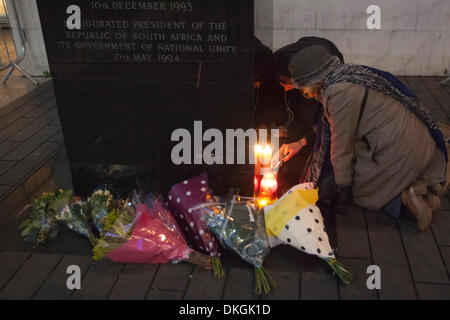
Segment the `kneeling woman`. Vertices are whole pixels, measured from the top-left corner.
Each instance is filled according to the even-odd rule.
[[[431,118],[428,109],[414,95],[409,89],[389,73],[364,66],[348,65],[342,63],[321,46],[312,46],[299,51],[291,60],[289,66],[294,84],[307,97],[321,101],[324,107],[320,138],[320,150],[314,154],[307,179],[317,185],[327,156],[331,158],[334,176],[339,192],[335,206],[342,206],[352,195],[355,204],[361,207],[374,210],[383,209],[395,217],[399,216],[402,202],[412,211],[417,219],[419,231],[427,229],[431,222],[432,212],[436,209],[439,198],[432,193],[439,193],[439,185],[444,182],[447,160],[447,153],[443,137],[436,124]]]

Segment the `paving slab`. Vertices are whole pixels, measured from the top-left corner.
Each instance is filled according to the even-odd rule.
[[[48,88],[50,89],[46,90],[37,96],[28,101],[27,104],[30,104],[37,105],[41,104],[55,95],[54,94],[53,88]]]
[[[228,268],[224,268],[224,277],[220,278],[214,278],[212,271],[196,266],[193,273],[184,297],[185,300],[220,300],[222,295],[226,277],[227,276]]]
[[[380,298],[389,300],[416,299],[416,293],[410,269],[400,233],[395,220],[389,216],[381,212],[371,211],[366,212],[368,224],[369,234],[373,257],[374,264],[381,268],[382,276],[382,289],[380,292]]]
[[[5,141],[12,136],[16,134],[25,128],[29,125],[35,120],[31,118],[21,118],[16,121],[13,122],[3,129],[0,130],[0,142],[4,142]]]
[[[52,97],[25,114],[24,116],[27,117],[38,118],[57,106],[55,97],[54,96]]]
[[[11,112],[4,116],[0,118],[0,129],[4,129],[12,123],[23,117],[28,113],[32,111],[37,106],[26,104],[24,105],[18,106]]]
[[[110,300],[144,300],[153,280],[159,266],[158,265],[138,264],[130,264],[125,266],[124,270],[121,273],[118,280],[113,289],[109,297]]]
[[[0,254],[0,291],[12,278],[20,269],[26,260],[30,257],[31,253],[29,252],[6,251],[1,253]]]
[[[419,283],[418,282],[417,287],[419,298],[421,300],[450,300],[450,285],[430,284],[423,284]]]
[[[315,257],[302,252],[299,250],[293,247],[285,245],[281,245],[271,249],[270,254],[266,258],[264,262],[264,267],[271,271],[286,272],[302,272],[323,271],[327,270],[327,266],[323,264],[321,260]],[[241,267],[245,268],[249,265],[244,261],[242,259],[238,258],[244,262]]]
[[[0,185],[0,199],[2,198],[12,190],[13,186],[5,185]],[[5,210],[7,209],[2,209]],[[1,212],[1,208],[0,210]]]
[[[367,268],[372,264],[370,260],[362,259],[357,259],[339,258],[339,262],[349,269],[353,274],[353,281],[351,286],[345,286],[340,281],[340,287],[339,291],[341,300],[378,300],[377,290],[369,290],[367,286],[367,280],[370,276],[367,272]]]
[[[23,265],[22,267],[8,283],[0,293],[0,299],[14,300],[31,299],[54,269],[61,259],[62,255],[34,253]]]
[[[17,164],[17,161],[10,161],[0,160],[0,180],[2,175],[3,175],[9,170]]]
[[[440,105],[432,94],[427,87],[422,79],[418,77],[409,77],[408,82],[410,87],[420,100],[422,100],[425,104],[432,112],[432,117],[434,120],[446,123],[448,120],[447,114],[443,111]]]
[[[445,90],[443,86],[442,87],[440,83],[446,78],[440,77],[422,77],[422,79],[428,88],[433,89],[443,89]]]
[[[64,142],[64,140],[62,130],[60,130],[56,132],[49,140],[51,142]]]
[[[10,188],[6,193],[2,195],[2,199],[0,201],[0,224],[7,224],[17,219],[16,214],[17,213],[24,208],[25,205],[29,203],[26,191],[24,185],[19,186]],[[4,243],[1,243],[0,246],[4,245]]]
[[[442,283],[447,283],[449,279],[445,266],[440,254],[432,233],[430,229],[424,232],[418,232],[415,225],[402,220],[400,224],[401,230],[405,245],[407,254],[412,272],[414,281],[419,282]]]
[[[329,273],[319,272],[305,272],[301,274],[301,300],[338,300],[338,288],[337,279],[333,275]]]
[[[25,104],[29,101],[38,96],[52,87],[53,82],[49,79],[41,79],[42,81],[39,86],[32,85],[28,87],[29,88],[22,92],[22,94],[13,100],[5,99],[0,99],[0,118],[15,110],[19,106]],[[1,93],[6,93],[3,89],[9,90],[5,87],[0,89]],[[24,79],[19,76],[20,80],[18,81],[29,81]]]
[[[432,230],[438,244],[441,245],[446,245],[450,246],[450,212],[448,211],[440,211],[433,213],[433,215]]]
[[[2,176],[2,182],[0,183],[11,185],[18,185],[28,176],[41,164],[47,159],[48,159],[62,147],[62,143],[49,142],[45,142],[36,149],[30,154],[22,160],[15,165],[13,170],[10,170]]]
[[[445,89],[440,83],[442,82],[443,78],[429,77],[422,77],[422,79],[432,94],[436,99],[441,106],[442,110],[446,113],[449,118],[450,116],[450,92],[446,90]]]
[[[74,265],[80,267],[81,274],[82,278],[86,273],[92,261],[90,257],[80,256],[66,255],[59,263],[55,269],[50,275],[33,298],[35,300],[62,300],[69,299],[72,295],[74,291],[67,288],[67,279],[71,275],[67,274],[67,267]],[[83,288],[83,282],[82,284],[81,291]]]
[[[15,70],[12,74],[6,85],[0,86],[0,95],[3,95],[0,99],[0,108],[6,105],[7,106],[12,103],[18,102],[23,103],[31,99],[39,94],[49,88],[52,82],[51,78],[41,77],[34,77],[40,84],[37,86],[24,77],[19,71]],[[1,71],[2,75],[6,74],[7,70]]]
[[[223,299],[228,300],[259,300],[260,296],[256,295],[254,292],[254,271],[252,267],[244,268],[236,268],[232,267],[229,271],[223,295]]]
[[[111,290],[119,278],[120,273],[123,268],[123,264],[116,264],[107,260],[92,263],[81,283],[82,289],[74,292],[71,299],[78,300],[102,300],[107,299]]]
[[[450,279],[450,247],[446,246],[441,246],[440,249],[446,265],[447,272]]]
[[[146,300],[182,300],[183,298],[184,293],[183,291],[179,291],[155,289],[151,289],[148,293]]]
[[[338,215],[336,218],[337,220],[337,232],[338,252],[340,257],[365,258],[367,259],[371,257],[367,229],[364,212],[362,209],[352,206],[348,208],[345,216]]]
[[[155,279],[152,285],[152,289],[172,290],[179,291],[185,291],[194,269],[193,265],[189,263],[180,263],[178,264],[167,264],[161,265],[155,277]]]
[[[48,140],[60,130],[57,127],[45,126],[37,132],[31,137],[27,140],[21,144],[12,151],[2,158],[2,160],[11,161],[20,161],[35,150],[41,145]]]
[[[263,300],[298,300],[300,296],[300,272],[288,272],[270,271],[271,275],[277,283],[277,287],[273,289],[268,295],[263,295]]]
[[[59,116],[56,108],[54,108],[44,114],[40,117],[36,119],[30,118],[22,118],[17,121],[24,120],[31,120],[31,122],[28,122],[27,126],[22,128],[21,130],[8,137],[8,140],[13,141],[18,141],[23,142],[30,138],[54,120],[58,118]]]
[[[20,143],[19,142],[5,141],[1,143],[0,144],[0,159],[16,148]]]

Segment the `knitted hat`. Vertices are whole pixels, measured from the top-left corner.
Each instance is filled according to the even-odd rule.
[[[336,66],[340,64],[340,60],[337,56],[333,56],[327,49],[320,45],[315,45],[301,50],[290,59],[289,67],[295,86],[298,88],[310,85],[318,82],[324,80],[329,73],[336,68]]]
[[[276,51],[273,55],[275,74],[276,77],[283,76],[291,78],[291,74],[289,71],[288,66],[291,58],[297,53],[303,49],[310,46],[319,45],[323,46],[333,55],[338,57],[343,64],[344,62],[344,58],[342,54],[338,49],[334,43],[324,38],[317,37],[311,36],[300,38],[297,42],[287,45],[280,49]]]

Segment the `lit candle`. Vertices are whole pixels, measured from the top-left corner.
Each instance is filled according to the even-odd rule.
[[[272,158],[272,150],[270,146],[268,145],[266,145],[263,151],[263,156],[262,163],[264,167],[266,167],[270,165]]]
[[[272,199],[276,192],[277,192],[278,186],[277,180],[274,174],[272,173],[265,173],[262,180],[261,181],[261,190],[264,195],[267,196]]]

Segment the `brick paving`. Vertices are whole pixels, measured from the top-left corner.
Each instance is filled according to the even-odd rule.
[[[24,206],[33,194],[49,187],[70,185],[70,176],[67,172],[65,154],[51,85],[38,87],[33,94],[10,107],[0,108],[0,192],[3,198],[0,207],[0,299],[7,299],[234,299],[238,300],[261,299],[309,300],[314,299],[340,300],[373,299],[450,299],[450,201],[445,197],[441,210],[435,213],[432,227],[424,233],[417,233],[413,222],[405,218],[397,221],[382,213],[353,207],[349,208],[347,215],[336,217],[335,244],[340,261],[355,273],[353,286],[345,287],[331,275],[325,263],[287,247],[275,248],[267,258],[266,265],[279,285],[270,295],[259,297],[253,293],[253,271],[247,264],[230,254],[226,254],[223,259],[225,274],[224,279],[213,279],[211,273],[186,263],[174,265],[131,265],[115,264],[109,261],[92,262],[89,256],[89,246],[85,240],[69,231],[61,231],[60,236],[37,250],[20,240],[16,222],[2,221],[1,214]],[[440,78],[415,78],[402,78],[432,110],[437,121],[450,123],[450,89],[439,86]],[[82,273],[82,290],[72,292],[66,288],[67,267],[74,264],[80,266]],[[382,274],[381,291],[371,291],[366,288],[367,267],[374,264],[380,266]]]

